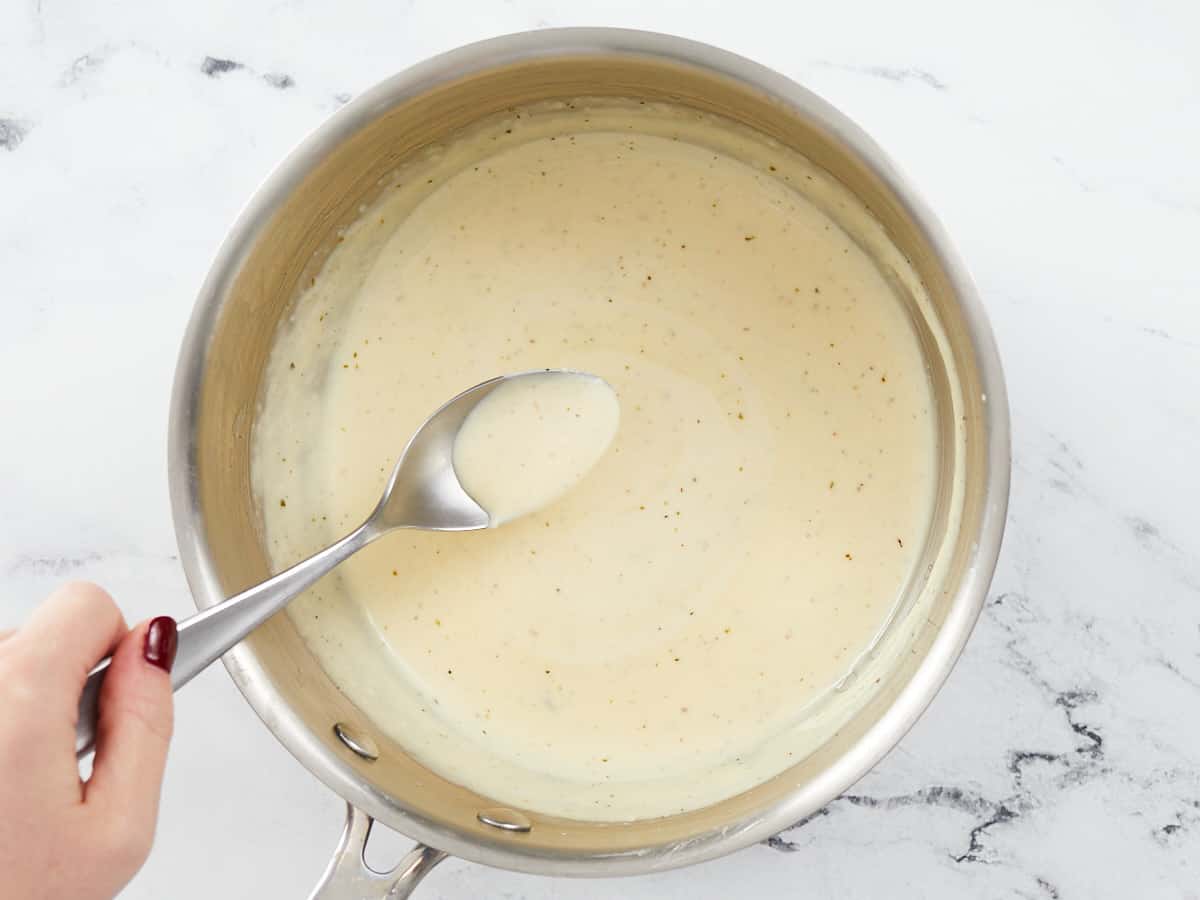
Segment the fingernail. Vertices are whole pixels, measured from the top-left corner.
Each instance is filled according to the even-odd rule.
[[[172,667],[176,655],[177,645],[177,624],[171,617],[162,616],[154,619],[149,623],[144,646],[144,657],[146,661],[169,673]]]

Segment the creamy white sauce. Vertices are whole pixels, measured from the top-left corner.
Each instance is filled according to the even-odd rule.
[[[620,410],[615,392],[603,379],[589,374],[566,372],[545,372],[520,375],[509,379],[490,392],[465,418],[453,445],[453,467],[462,487],[488,514],[492,528],[545,507],[574,487],[599,460],[616,436]]]
[[[621,429],[588,476],[542,512],[473,534],[396,533],[359,554],[290,608],[290,615],[332,678],[369,718],[434,771],[507,805],[596,821],[644,818],[696,808],[747,789],[787,768],[819,745],[871,691],[871,678],[851,679],[914,584],[932,513],[936,443],[929,378],[906,305],[921,288],[878,224],[838,185],[797,155],[721,122],[667,108],[585,103],[516,111],[408,164],[352,229],[302,296],[270,359],[255,436],[253,471],[271,559],[280,568],[336,539],[367,516],[385,483],[396,453],[437,402],[498,373],[550,367],[597,372],[621,396]]]

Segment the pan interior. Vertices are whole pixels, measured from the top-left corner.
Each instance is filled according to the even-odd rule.
[[[390,463],[436,398],[504,372],[570,367],[605,377],[621,398],[621,425],[610,451],[572,492],[534,514],[482,534],[396,533],[355,557],[289,609],[294,622],[334,682],[370,719],[435,772],[511,806],[544,814],[615,821],[661,817],[715,803],[772,777],[813,751],[860,703],[893,649],[886,626],[915,602],[936,490],[936,422],[907,263],[850,194],[804,159],[730,122],[667,104],[580,98],[516,108],[467,129],[400,166],[295,303],[269,360],[252,450],[252,474],[272,563],[280,569],[332,543],[369,514],[389,475]]]
[[[694,67],[641,56],[566,56],[521,62],[453,79],[411,97],[400,97],[312,162],[271,217],[261,226],[221,289],[221,313],[214,323],[197,404],[194,461],[201,528],[213,578],[207,602],[263,578],[272,569],[251,479],[252,438],[269,359],[277,335],[348,229],[393,185],[395,176],[466,128],[547,103],[664,104],[736,123],[783,152],[799,154],[808,166],[869,208],[875,227],[855,235],[905,302],[905,313],[925,360],[936,446],[934,492],[913,578],[864,663],[839,685],[838,702],[814,704],[802,727],[822,722],[817,734],[792,763],[754,786],[727,796],[719,789],[697,809],[614,828],[601,817],[551,815],[526,808],[535,828],[517,837],[483,828],[476,814],[503,801],[463,786],[417,761],[371,712],[370,702],[341,690],[292,618],[279,615],[247,642],[243,657],[336,764],[370,786],[377,816],[401,829],[436,828],[533,857],[616,857],[713,835],[734,822],[750,822],[813,783],[857,745],[911,680],[953,606],[956,586],[966,574],[974,551],[969,540],[983,513],[981,494],[966,487],[983,477],[986,427],[973,344],[955,295],[932,246],[879,175],[848,150],[840,138],[775,99],[730,79]],[[381,751],[374,763],[357,759],[338,743],[331,729],[339,721],[371,735]]]

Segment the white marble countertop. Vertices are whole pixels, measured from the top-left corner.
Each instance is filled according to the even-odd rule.
[[[1200,405],[1200,53],[1200,8],[1190,2],[1013,2],[982,8],[953,0],[820,4],[619,1],[602,10],[584,2],[246,2],[76,4],[52,0],[11,0],[0,7],[0,377],[5,422],[0,435],[0,625],[15,622],[60,579],[82,576],[106,584],[132,619],[192,609],[174,546],[166,492],[165,423],[176,350],[196,292],[220,239],[261,178],[299,138],[357,91],[427,55],[488,35],[553,25],[614,24],[680,33],[751,56],[808,85],[858,121],[890,152],[943,219],[976,276],[1002,348],[1013,408],[1015,465],[1008,533],[989,603],[962,661],[930,710],[895,752],[846,796],[769,843],[693,869],[619,882],[543,880],[449,860],[430,876],[419,895],[431,898],[1018,897],[1039,898],[1200,897]],[[156,851],[128,898],[305,897],[341,829],[342,804],[295,763],[258,722],[219,667],[182,694]]]

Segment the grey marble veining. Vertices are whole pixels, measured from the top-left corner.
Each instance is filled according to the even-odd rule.
[[[92,5],[27,0],[0,7],[0,368],[7,422],[0,451],[0,627],[18,622],[34,601],[65,578],[94,578],[114,591],[130,619],[191,609],[173,541],[165,485],[165,417],[177,343],[214,250],[262,176],[315,124],[380,78],[447,47],[514,29],[601,22],[682,33],[753,57],[808,85],[856,119],[892,154],[943,219],[976,276],[1001,346],[1014,412],[1014,478],[1008,532],[995,582],[973,638],[947,685],[899,748],[844,796],[760,846],[692,869],[618,882],[545,880],[449,861],[431,875],[420,896],[558,898],[851,897],[1200,898],[1200,475],[1200,270],[1194,265],[1200,228],[1200,59],[1194,51],[1200,13],[1193,3],[1040,4],[1023,0],[992,9],[940,0],[791,7],[755,0],[737,4],[617,1],[600,12],[582,3],[304,2]],[[340,804],[275,745],[220,670],[211,670],[182,694],[157,849],[129,898],[302,897],[315,880],[340,830]],[[372,852],[397,854],[404,842],[393,837]],[[197,847],[222,864],[197,866]]]

